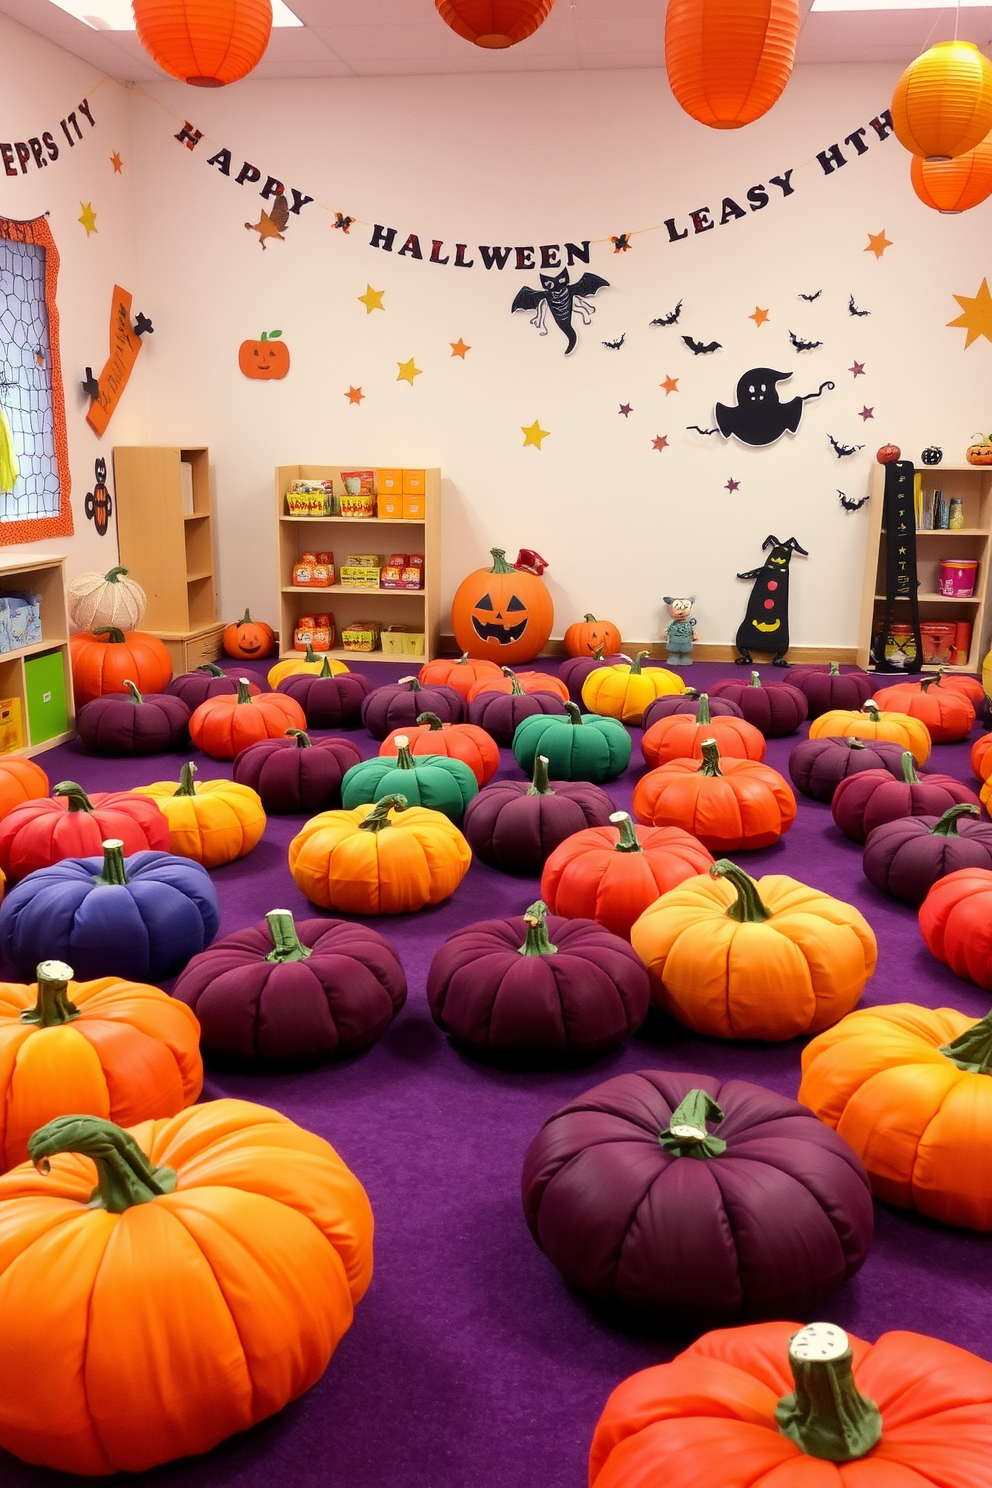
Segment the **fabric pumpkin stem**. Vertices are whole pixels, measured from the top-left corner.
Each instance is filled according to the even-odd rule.
[[[867,713],[871,722],[877,725],[880,721],[880,712],[877,703],[874,699],[868,699],[862,706],[861,711]]]
[[[80,1009],[67,998],[67,985],[73,975],[73,969],[61,961],[50,960],[39,963],[37,968],[38,996],[34,1007],[23,1011],[20,1015],[20,1022],[44,1028],[66,1024],[80,1015]]]
[[[695,721],[698,724],[705,725],[709,725],[712,721],[708,694],[704,693],[698,695],[698,703]]]
[[[978,817],[980,813],[979,808],[969,803],[958,803],[948,809],[931,830],[931,835],[958,836],[957,823],[962,816]]]
[[[709,871],[712,877],[727,878],[736,892],[737,897],[734,903],[730,905],[726,912],[727,917],[741,923],[762,923],[771,917],[771,913],[760,898],[755,881],[743,870],[728,859],[722,859],[713,864]]]
[[[633,660],[630,664],[629,671],[629,676],[637,676],[641,675],[641,665],[642,659],[651,655],[647,649],[637,652]]]
[[[503,666],[501,669],[505,675],[511,679],[511,696],[524,696],[524,690],[520,684],[514,671],[509,666]]]
[[[292,728],[285,731],[287,736],[294,737],[298,748],[312,748],[312,742],[307,733],[303,730]]]
[[[940,1047],[939,1051],[961,1070],[987,1076],[992,1075],[992,1012],[948,1044]]]
[[[129,571],[126,567],[116,566],[106,573],[104,577],[106,582],[114,584],[118,584],[120,577],[129,575]]]
[[[108,839],[103,842],[104,857],[103,872],[95,878],[94,883],[101,885],[125,886],[128,882],[125,870],[123,850],[123,841],[119,839]]]
[[[407,770],[414,770],[418,767],[412,756],[409,746],[409,738],[405,735],[397,735],[394,739],[397,749],[397,761],[396,768]]]
[[[334,675],[329,663],[329,658],[325,653],[320,671],[317,675],[322,679],[330,677]]]
[[[90,1207],[100,1207],[113,1214],[121,1214],[132,1207],[173,1191],[176,1185],[176,1171],[167,1167],[153,1168],[132,1136],[114,1123],[97,1117],[70,1115],[57,1118],[35,1131],[28,1141],[29,1156],[35,1167],[43,1174],[49,1173],[49,1157],[61,1153],[73,1153],[88,1157],[95,1165],[98,1177],[97,1186],[90,1199]]]
[[[569,701],[564,704],[566,713],[572,726],[583,726],[583,720],[579,707],[573,702]]]
[[[760,676],[757,670],[752,670],[749,685],[753,688],[759,688],[762,686]]]
[[[142,704],[144,700],[135,683],[129,679],[125,679],[122,683],[122,688],[128,689],[130,696],[130,701],[135,704]]]
[[[434,732],[443,731],[443,724],[438,715],[432,712],[425,712],[418,715],[416,719],[417,725],[429,725],[429,731]]]
[[[393,808],[400,812],[408,808],[408,799],[401,794],[392,794],[382,798],[375,806],[370,814],[360,825],[360,830],[367,830],[376,833],[389,826],[388,811]]]
[[[238,679],[237,705],[251,704],[252,700],[251,694],[249,688],[249,679],[243,677]]]
[[[611,823],[617,826],[620,834],[618,842],[615,844],[614,851],[626,853],[642,852],[643,849],[637,836],[634,824],[629,814],[625,812],[612,813],[609,819]]]
[[[174,793],[175,797],[196,795],[194,777],[197,768],[194,762],[188,762],[181,768],[179,786]]]
[[[410,683],[410,692],[416,692],[423,690],[417,677],[413,676],[410,676],[399,679],[399,685],[404,685]]]
[[[73,781],[62,781],[52,789],[52,797],[67,797],[69,812],[83,811],[92,812],[94,808],[82,787]]]
[[[912,753],[908,750],[904,750],[902,754],[902,778],[904,783],[912,785],[921,783],[915,769],[915,764]]]
[[[832,677],[841,675],[839,665],[836,661],[831,661],[829,664],[829,675]]]
[[[207,662],[198,666],[195,670],[204,672],[214,679],[223,677],[227,674],[213,662]]]
[[[720,759],[717,741],[713,739],[702,741],[701,748],[702,763],[700,774],[710,777],[723,776],[720,767]]]
[[[878,1442],[882,1433],[882,1419],[876,1404],[860,1394],[853,1378],[853,1354],[844,1331],[829,1324],[815,1323],[801,1329],[789,1342],[789,1360],[796,1388],[779,1402],[774,1413],[780,1432],[796,1443],[806,1455],[834,1462],[848,1462],[864,1457]]]
[[[531,785],[528,790],[527,795],[548,795],[555,794],[551,789],[549,782],[547,757],[538,755],[535,759]]]
[[[124,631],[115,626],[105,626],[94,629],[92,633],[94,636],[106,634],[108,637],[108,644],[117,645],[124,645],[126,638]]]
[[[558,949],[549,939],[546,922],[547,906],[540,899],[530,906],[525,913],[524,919],[527,926],[525,942],[519,949],[518,954],[529,957],[556,954]]]
[[[309,958],[312,952],[301,943],[297,934],[292,912],[285,909],[276,909],[265,914],[274,948],[266,957],[266,961],[279,963],[296,962]]]
[[[724,1120],[724,1113],[717,1103],[704,1091],[698,1088],[690,1091],[673,1112],[669,1126],[659,1134],[659,1143],[668,1152],[676,1156],[703,1160],[718,1156],[726,1151],[726,1142],[707,1131],[707,1121],[717,1125]]]

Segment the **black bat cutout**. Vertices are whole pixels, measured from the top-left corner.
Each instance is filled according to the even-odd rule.
[[[854,500],[847,497],[845,493],[837,489],[837,493],[842,507],[845,511],[853,512],[858,510],[866,504],[870,498],[868,495],[858,500]]]
[[[852,316],[865,317],[871,314],[871,310],[861,310],[856,305],[853,294],[851,294],[849,300],[849,312]]]
[[[790,330],[789,335],[790,341],[795,350],[799,352],[807,352],[822,346],[823,342],[819,340],[813,341],[803,340]]]
[[[145,316],[143,312],[138,312],[134,322],[134,329],[135,335],[139,337],[154,332],[154,327],[150,319]]]
[[[838,443],[833,436],[827,434],[828,440],[838,457],[839,458],[850,456],[864,449],[865,445],[861,444],[852,446]]]
[[[648,324],[652,326],[661,326],[666,327],[677,323],[681,314],[684,300],[680,299],[672,312],[667,315],[653,319]]]
[[[798,296],[801,299],[809,303],[816,301],[822,293],[822,289],[810,294],[800,292]]]
[[[547,334],[545,323],[546,310],[550,308],[553,320],[567,338],[566,355],[570,354],[577,342],[577,336],[572,324],[573,311],[577,309],[584,324],[589,325],[596,308],[588,302],[587,297],[596,294],[600,289],[610,287],[610,282],[595,274],[587,272],[574,283],[570,283],[567,269],[556,275],[540,275],[541,290],[525,287],[516,294],[511,307],[511,313],[520,309],[537,311],[531,321],[543,336]]]
[[[99,396],[100,389],[98,380],[94,375],[91,367],[86,366],[86,377],[81,384],[82,389],[94,402]]]
[[[619,349],[624,345],[626,338],[626,333],[623,333],[618,340],[606,340],[602,342],[603,346],[609,349]]]
[[[722,348],[722,344],[715,340],[705,344],[694,340],[691,336],[686,335],[681,338],[684,344],[697,356],[703,354],[710,354]]]

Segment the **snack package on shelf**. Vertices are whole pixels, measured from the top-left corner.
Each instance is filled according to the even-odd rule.
[[[341,479],[344,486],[344,492],[339,499],[340,515],[352,517],[375,518],[377,514],[377,506],[375,494],[375,471],[367,470],[341,471]]]
[[[25,742],[23,734],[21,702],[19,697],[0,699],[0,754],[8,753],[23,747]]]
[[[374,620],[353,620],[342,628],[341,637],[342,647],[346,650],[358,652],[371,652],[380,648],[381,628],[379,622]]]
[[[388,626],[381,632],[381,647],[384,654],[415,656],[423,656],[425,636],[423,632],[414,631],[402,626]]]
[[[333,480],[323,480],[299,479],[291,482],[287,490],[286,498],[289,515],[315,517],[324,517],[338,515],[338,500],[334,493]]]
[[[316,652],[328,651],[334,643],[336,636],[336,629],[333,615],[327,612],[322,612],[317,614],[300,616],[294,631],[294,649],[305,652],[308,646]]]

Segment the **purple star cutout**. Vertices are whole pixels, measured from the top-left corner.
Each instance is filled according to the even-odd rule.
[[[860,375],[865,375],[865,364],[858,363],[855,359],[853,366],[847,370],[851,372],[855,378]]]
[[[863,408],[860,412],[859,416],[865,421],[871,418],[873,419],[873,408],[868,408],[867,406],[863,406]]]
[[[732,493],[738,490],[740,486],[740,482],[731,478],[726,482],[725,489]]]
[[[619,413],[627,418],[632,410],[632,405],[628,404],[621,404],[619,407]]]

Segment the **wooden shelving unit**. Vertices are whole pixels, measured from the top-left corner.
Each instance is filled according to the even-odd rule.
[[[334,480],[335,492],[343,492],[341,470],[357,467],[301,464],[275,468],[280,654],[286,656],[294,655],[293,636],[299,616],[325,608],[333,611],[339,637],[343,625],[358,619],[376,619],[383,625],[405,626],[425,635],[424,652],[403,656],[381,652],[361,653],[334,647],[326,654],[343,661],[407,661],[414,670],[440,652],[440,469],[426,470],[423,520],[337,517],[315,518],[288,515],[285,495],[291,482],[299,479]],[[385,589],[351,589],[338,584],[325,588],[292,586],[292,568],[304,551],[333,551],[338,569],[350,552],[422,552],[424,556],[424,587],[421,591]]]
[[[990,614],[987,602],[992,554],[992,467],[956,466],[917,466],[915,473],[923,475],[923,502],[931,501],[934,490],[940,490],[947,500],[958,496],[963,502],[964,526],[956,529],[918,530],[916,536],[919,605],[921,621],[971,621],[973,628],[967,665],[953,668],[977,673],[988,649]],[[884,617],[885,558],[882,521],[883,517],[885,467],[876,463],[872,468],[868,514],[869,524],[858,638],[857,665],[868,667],[875,623]],[[967,599],[950,597],[939,594],[939,566],[941,558],[955,556],[979,561],[974,598]],[[908,600],[896,600],[895,620],[903,608],[908,622]],[[924,670],[934,670],[924,662]]]
[[[63,558],[35,556],[0,564],[0,591],[22,590],[40,595],[42,641],[0,654],[0,699],[19,698],[25,745],[7,752],[9,756],[33,756],[75,737],[75,715],[69,649],[69,624]]]
[[[175,669],[180,672],[221,655],[223,626],[217,620],[208,448],[202,447],[116,447],[113,452],[120,561],[145,590],[149,602],[141,627],[164,640]],[[188,462],[192,468],[193,514],[183,514],[182,462]]]

